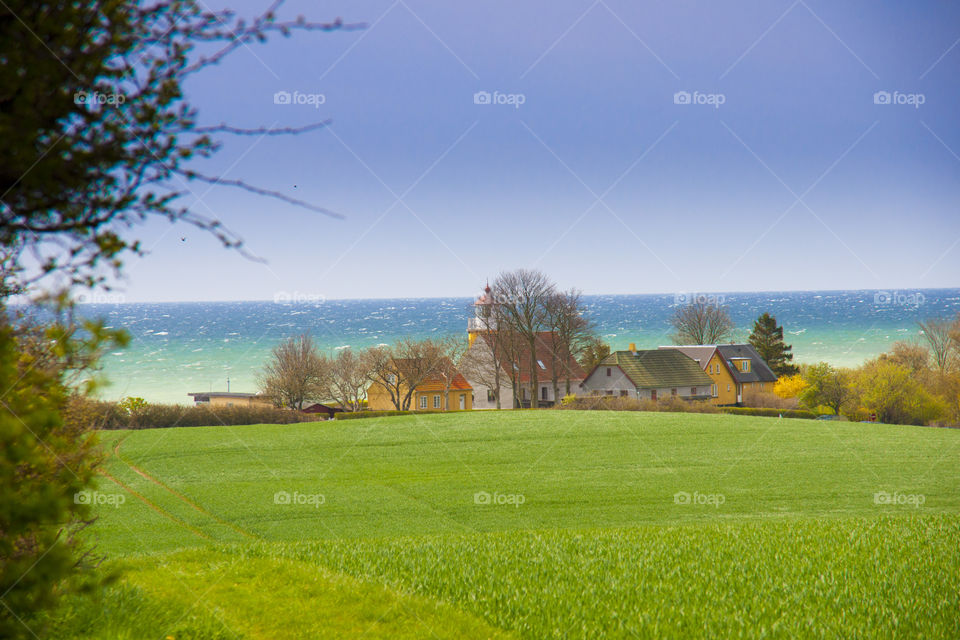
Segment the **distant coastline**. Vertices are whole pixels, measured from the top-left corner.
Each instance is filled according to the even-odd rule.
[[[107,399],[141,395],[149,401],[188,403],[187,392],[226,390],[228,377],[233,391],[254,391],[256,372],[273,346],[284,337],[308,331],[328,353],[347,346],[359,348],[392,341],[407,334],[419,337],[464,333],[474,297],[283,301],[115,303],[80,305],[81,314],[104,318],[110,326],[127,328],[132,337],[129,348],[106,355],[105,372],[111,384],[101,395]],[[895,341],[917,337],[917,320],[960,313],[960,288],[942,289],[756,292],[584,295],[585,306],[601,337],[615,347],[633,342],[643,349],[670,343],[669,317],[675,307],[699,295],[713,297],[726,306],[737,325],[737,339],[744,339],[758,314],[769,310],[784,327],[786,340],[793,345],[797,362],[827,361],[840,366],[854,366],[881,353]]]

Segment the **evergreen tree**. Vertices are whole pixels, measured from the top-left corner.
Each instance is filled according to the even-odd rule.
[[[792,346],[785,344],[783,336],[783,327],[777,325],[776,318],[765,312],[755,321],[752,333],[749,337],[749,342],[756,350],[777,376],[791,375],[798,372],[799,368],[791,362],[793,358]]]

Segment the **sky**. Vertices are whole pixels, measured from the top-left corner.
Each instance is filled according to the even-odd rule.
[[[329,119],[327,128],[293,137],[227,139],[221,152],[198,168],[311,202],[343,215],[336,219],[228,187],[190,184],[193,210],[221,219],[265,265],[219,247],[212,237],[191,227],[155,221],[135,230],[150,254],[129,261],[117,294],[127,301],[313,299],[470,296],[501,271],[522,267],[542,269],[560,285],[593,294],[834,289],[907,289],[956,287],[960,260],[960,4],[942,2],[829,2],[823,1],[687,2],[604,0],[451,3],[381,0],[356,2],[288,2],[279,17],[367,23],[362,31],[301,33],[242,49],[184,86],[203,123],[253,127],[292,127]],[[254,15],[266,2],[230,2],[238,12]]]

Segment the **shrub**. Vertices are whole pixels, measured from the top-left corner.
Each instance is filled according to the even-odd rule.
[[[639,411],[660,411],[679,412],[716,413],[720,410],[708,401],[685,400],[678,397],[670,397],[655,401],[619,396],[577,396],[568,402],[566,397],[559,407],[562,409],[590,410]]]
[[[430,414],[453,413],[457,413],[460,411],[454,410],[445,411],[441,410],[418,410],[414,411],[408,410],[375,410],[373,411],[343,412],[335,414],[335,420],[345,420],[371,418],[406,415]]]
[[[771,408],[781,410],[788,410],[797,409],[799,405],[799,400],[795,397],[782,397],[774,393],[749,389],[743,392],[743,405],[750,407],[763,408]]]
[[[187,406],[172,404],[144,404],[135,412],[125,411],[118,403],[93,400],[74,396],[68,405],[67,416],[72,420],[88,428],[101,429],[139,429],[222,425],[226,426],[256,424],[286,424],[322,420],[326,414],[308,414],[266,406],[217,406],[205,405]]]
[[[774,417],[794,418],[805,419],[816,419],[817,415],[811,411],[803,410],[783,410],[772,408],[744,407],[723,407],[722,412],[728,414],[753,416]]]

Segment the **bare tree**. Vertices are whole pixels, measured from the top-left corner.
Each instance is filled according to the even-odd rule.
[[[329,359],[320,354],[310,335],[305,334],[285,339],[273,349],[271,358],[258,375],[258,386],[263,394],[271,398],[277,405],[292,409],[301,410],[306,400],[319,397],[328,386],[331,369]]]
[[[369,350],[364,368],[371,383],[385,390],[397,410],[409,410],[412,399],[417,387],[430,378],[438,375],[441,360],[444,356],[442,348],[433,340],[415,340],[406,337],[391,347],[376,347]]]
[[[940,374],[946,373],[955,363],[956,355],[955,351],[957,344],[951,335],[951,330],[956,331],[957,320],[952,321],[946,318],[933,318],[918,322],[924,339],[929,346],[933,363]]]
[[[436,367],[436,373],[444,387],[443,400],[444,411],[450,411],[449,398],[450,390],[457,376],[461,374],[460,368],[467,350],[467,342],[458,337],[450,336],[437,342],[436,346],[440,351]]]
[[[675,344],[689,344],[702,345],[717,344],[727,341],[731,336],[735,326],[725,307],[709,304],[704,301],[698,301],[678,308],[670,322],[675,330],[673,340]]]
[[[548,324],[551,334],[551,344],[550,355],[552,363],[551,374],[555,398],[559,398],[559,379],[565,380],[565,396],[571,393],[571,380],[573,371],[571,363],[576,361],[584,351],[593,335],[591,323],[584,317],[581,301],[581,291],[574,289],[556,293],[547,300],[547,310]]]
[[[332,361],[332,367],[327,395],[332,400],[338,403],[343,409],[351,411],[359,411],[366,394],[366,389],[369,384],[369,373],[366,367],[369,361],[362,353],[358,354],[348,348],[340,350]]]
[[[499,274],[492,288],[495,302],[502,308],[504,322],[522,338],[529,352],[529,361],[531,400],[531,408],[538,408],[538,381],[537,344],[538,334],[545,329],[547,315],[546,302],[554,294],[555,286],[544,273],[536,270],[519,269]]]

